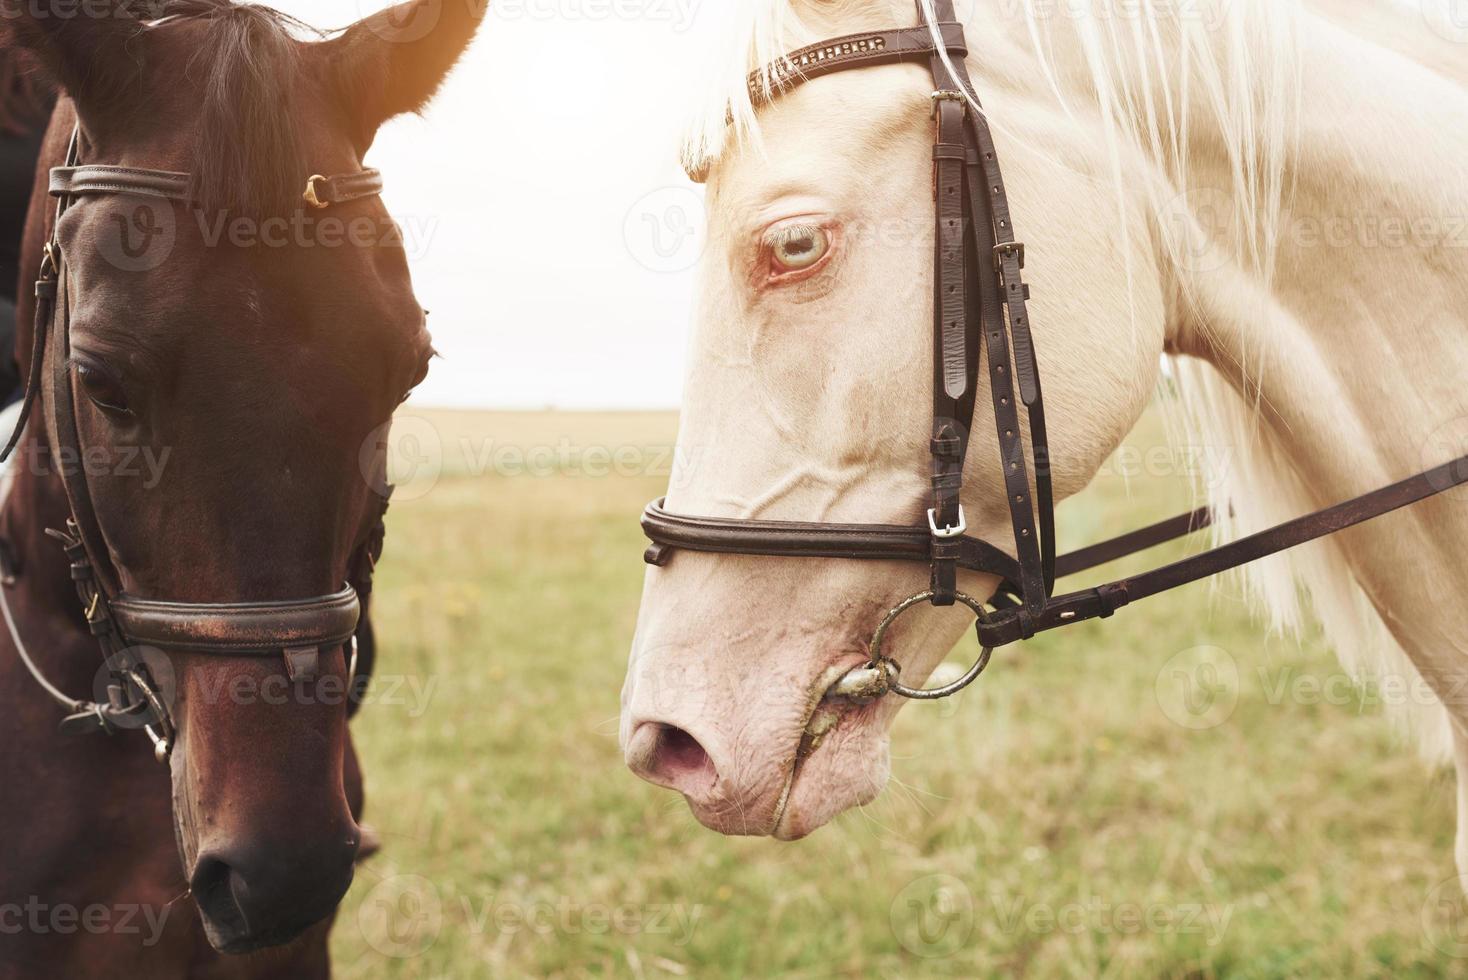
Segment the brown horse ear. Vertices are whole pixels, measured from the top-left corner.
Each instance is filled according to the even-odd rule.
[[[488,0],[410,0],[382,11],[354,24],[338,37],[321,44],[330,74],[360,131],[360,141],[365,151],[380,124],[399,114],[418,111],[426,105],[469,44],[483,18]]]
[[[109,105],[135,91],[133,83],[141,76],[136,53],[127,51],[128,43],[143,27],[130,11],[127,0],[74,4],[28,0],[0,0],[0,42],[9,41],[32,52],[57,83],[64,87],[84,117],[92,113],[104,115]]]

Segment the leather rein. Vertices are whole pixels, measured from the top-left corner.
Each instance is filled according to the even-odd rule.
[[[19,420],[0,456],[2,463],[17,447],[39,396],[45,391],[47,428],[70,513],[65,529],[45,529],[64,549],[87,624],[100,649],[110,676],[104,700],[73,699],[44,677],[21,638],[8,595],[20,572],[7,547],[0,550],[0,612],[21,659],[38,684],[68,712],[60,727],[63,732],[81,733],[141,728],[151,737],[158,762],[166,762],[175,740],[175,725],[164,693],[141,654],[150,649],[230,657],[282,658],[289,679],[303,684],[319,677],[322,654],[343,646],[349,658],[349,712],[355,712],[371,666],[371,644],[358,645],[362,599],[371,593],[373,569],[382,552],[387,498],[383,497],[372,527],[349,561],[348,581],[333,594],[277,601],[200,603],[143,598],[123,592],[81,468],[67,461],[84,459],[76,417],[76,398],[71,377],[67,261],[58,239],[60,219],[77,198],[106,195],[142,196],[192,204],[190,174],[146,169],[79,164],[80,127],[73,131],[64,166],[50,169],[49,192],[58,201],[35,287],[36,306],[28,380]],[[380,193],[383,181],[377,170],[341,175],[308,177],[302,199],[319,209]]]
[[[1388,486],[1156,569],[1068,594],[1054,595],[1055,580],[1202,530],[1214,521],[1208,509],[1197,510],[1058,557],[1043,398],[1027,308],[1029,289],[1022,280],[1025,246],[1016,240],[995,146],[966,69],[967,44],[950,0],[934,0],[935,24],[918,0],[919,27],[847,35],[797,50],[749,77],[750,98],[757,107],[811,79],[845,70],[906,62],[927,63],[933,76],[935,222],[932,495],[926,526],[789,522],[676,515],[654,500],[642,515],[649,565],[666,566],[676,549],[757,556],[923,561],[931,565],[931,586],[891,610],[874,633],[867,663],[833,686],[832,696],[868,699],[891,693],[923,700],[952,695],[978,677],[994,649],[1060,627],[1108,616],[1129,603],[1194,582],[1389,513],[1468,482],[1468,455]],[[900,684],[900,665],[880,650],[888,628],[901,613],[924,602],[939,606],[961,602],[975,612],[982,654],[965,676],[939,689],[915,689]],[[1016,555],[968,535],[959,495],[981,371],[987,369]],[[956,568],[999,576],[1001,585],[986,604],[956,591]],[[1028,460],[1021,440],[1017,408],[1024,405],[1032,449]]]

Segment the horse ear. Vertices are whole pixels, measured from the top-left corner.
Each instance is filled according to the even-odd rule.
[[[486,10],[486,0],[410,0],[382,11],[354,24],[338,37],[323,44],[330,73],[360,131],[362,146],[369,145],[379,125],[397,115],[423,109],[473,38]]]
[[[101,115],[109,101],[125,97],[141,74],[138,59],[127,50],[127,43],[143,28],[124,2],[106,2],[74,8],[69,16],[60,16],[58,5],[37,3],[32,0],[0,0],[0,19],[4,25],[0,41],[8,40],[33,54],[52,78],[63,87],[85,117],[89,108]]]

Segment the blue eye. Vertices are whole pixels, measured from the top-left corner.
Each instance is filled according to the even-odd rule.
[[[792,223],[772,229],[767,235],[766,243],[777,271],[800,271],[810,268],[823,259],[830,249],[830,235],[821,225],[813,223]]]

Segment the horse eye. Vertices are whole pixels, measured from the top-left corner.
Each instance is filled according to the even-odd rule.
[[[76,363],[76,375],[87,397],[99,408],[108,414],[129,416],[133,414],[128,404],[126,393],[119,382],[107,373],[81,363]]]
[[[794,272],[811,268],[823,259],[830,249],[830,235],[826,229],[815,223],[802,223],[782,226],[771,231],[767,239],[767,245],[776,272]]]

